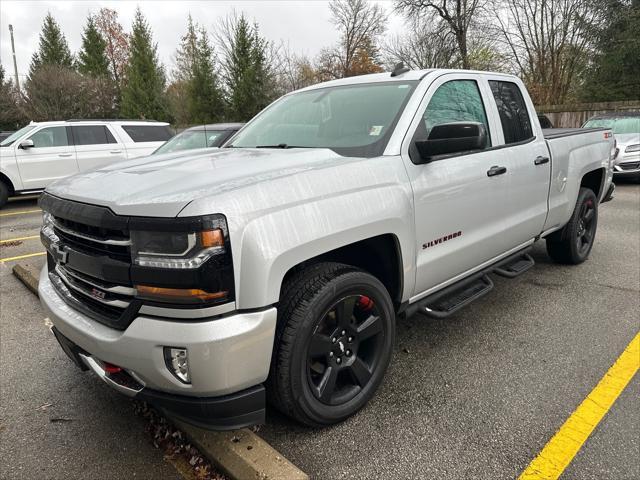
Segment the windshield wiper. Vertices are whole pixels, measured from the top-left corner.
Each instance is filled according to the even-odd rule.
[[[281,144],[271,145],[259,145],[254,148],[275,148],[283,149],[300,148],[309,148],[311,147],[307,147],[290,145],[283,143],[279,143]]]

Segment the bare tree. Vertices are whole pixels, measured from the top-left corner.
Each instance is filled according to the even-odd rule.
[[[459,65],[459,58],[455,38],[446,25],[441,23],[420,21],[411,23],[410,32],[402,35],[394,35],[385,42],[382,47],[385,63],[389,68],[401,61],[407,66],[412,69],[443,68],[451,68]]]
[[[5,80],[5,73],[1,64],[0,66],[0,129],[5,129],[16,130],[26,123],[26,119],[21,108],[20,96],[11,79]]]
[[[319,61],[323,75],[337,77],[346,77],[354,74],[367,73],[362,71],[362,66],[368,64],[374,65],[377,54],[377,41],[379,36],[384,33],[387,16],[385,11],[380,5],[361,0],[333,0],[329,5],[332,16],[332,21],[340,33],[340,41],[338,45],[321,53]]]
[[[396,0],[396,10],[404,14],[406,18],[415,20],[419,18],[427,19],[435,17],[439,17],[449,28],[455,38],[459,54],[463,68],[467,69],[471,67],[469,57],[468,33],[477,16],[482,6],[482,0]]]
[[[497,10],[503,12],[496,15],[497,29],[519,73],[526,82],[535,104],[557,104],[565,101],[581,69],[585,65],[589,46],[589,36],[585,34],[585,27],[593,22],[596,14],[589,3],[582,0],[497,0]]]
[[[115,106],[115,94],[113,82],[101,77],[97,78],[82,75],[70,69],[55,65],[43,65],[26,81],[24,108],[28,117],[36,121],[64,120],[70,118],[107,118],[114,116]]]
[[[103,7],[95,18],[96,25],[106,42],[106,55],[109,61],[113,76],[118,88],[122,88],[122,80],[127,62],[129,46],[128,43],[128,36],[124,31],[122,26],[118,21],[118,15],[117,11]]]
[[[282,93],[284,93],[306,87],[317,82],[317,77],[316,72],[309,58],[291,51],[289,45],[284,45],[279,49],[280,57],[279,82]]]

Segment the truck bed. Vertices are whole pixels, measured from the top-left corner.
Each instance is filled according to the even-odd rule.
[[[567,180],[582,178],[588,172],[599,170],[604,167],[608,177],[603,180],[603,188],[599,195],[604,195],[609,185],[610,179],[609,165],[613,141],[610,135],[604,135],[611,129],[601,128],[559,128],[555,129],[542,129],[551,157],[551,170],[550,174],[551,182],[549,193],[549,209],[545,229],[550,229],[564,225],[571,216],[579,191],[580,183]]]
[[[558,128],[542,129],[544,138],[548,140],[570,136],[575,135],[583,134],[591,132],[600,131],[604,131],[608,129],[599,127],[597,128]]]

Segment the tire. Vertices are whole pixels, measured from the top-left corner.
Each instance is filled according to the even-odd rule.
[[[0,181],[0,208],[7,204],[9,194],[9,190],[6,184],[2,181]]]
[[[321,263],[306,268],[293,275],[283,287],[278,312],[278,321],[267,391],[269,402],[283,413],[306,425],[317,427],[338,423],[359,411],[372,397],[381,383],[392,355],[395,332],[395,315],[392,302],[384,285],[372,275],[350,266],[336,263]]]
[[[577,265],[585,261],[588,257],[594,244],[598,219],[598,199],[592,190],[587,188],[581,188],[578,197],[574,211],[569,221],[562,230],[551,235],[546,240],[546,245],[549,256],[557,263]]]

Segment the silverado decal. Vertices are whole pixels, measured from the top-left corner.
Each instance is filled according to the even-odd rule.
[[[462,231],[458,231],[433,240],[423,244],[422,247],[424,249],[435,246],[442,243],[456,238],[462,235]]]

